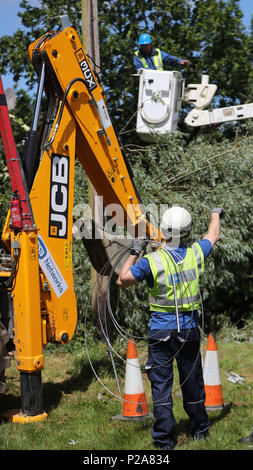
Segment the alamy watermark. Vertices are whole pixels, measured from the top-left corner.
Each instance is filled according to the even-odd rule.
[[[164,238],[172,238],[175,246],[179,237],[179,231],[176,227],[169,234],[162,226],[162,217],[165,211],[171,207],[167,204],[153,204],[135,206],[132,204],[127,205],[127,215],[120,204],[110,204],[105,207],[103,203],[103,197],[95,195],[93,205],[93,211],[89,204],[85,203],[80,203],[75,206],[73,210],[73,237],[76,239],[102,239],[105,237],[110,240],[115,239],[119,240],[137,238],[148,238],[147,224],[149,223],[156,227],[159,231],[163,233]],[[141,206],[142,212],[140,222],[133,224],[133,215],[138,213]],[[137,215],[135,220],[138,220]]]

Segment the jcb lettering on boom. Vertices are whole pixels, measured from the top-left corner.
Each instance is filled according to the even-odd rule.
[[[82,49],[79,49],[75,54],[85,79],[87,82],[89,91],[91,91],[97,87],[97,85],[92,72],[87,61],[83,52]]]
[[[69,158],[70,157],[58,154],[52,154],[51,161],[50,195],[49,222],[49,236],[59,238],[67,238],[68,222],[68,205],[69,183]]]

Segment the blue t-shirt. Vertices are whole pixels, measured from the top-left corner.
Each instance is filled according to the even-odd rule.
[[[149,67],[144,67],[143,63],[142,62],[141,57],[136,56],[136,54],[134,54],[134,65],[136,69],[136,71],[141,68],[145,68],[152,69],[156,70],[153,57],[154,57],[154,53],[156,52],[153,48],[150,56],[143,56],[148,66]],[[171,67],[176,66],[174,65],[179,66],[181,62],[184,59],[181,59],[161,50],[161,54],[163,65],[167,65]]]
[[[152,310],[149,325],[150,330],[166,330],[177,329],[176,315],[172,313],[158,312],[153,312]],[[130,270],[135,279],[140,282],[146,280],[149,287],[152,288],[154,284],[154,281],[148,258],[141,258],[135,265],[130,268]],[[186,329],[198,327],[198,310],[189,312],[182,312],[179,316],[179,321],[180,329]],[[203,239],[197,242],[199,243],[204,255],[205,260],[213,248],[209,239]],[[185,258],[187,249],[186,245],[182,245],[177,248],[174,248],[171,254],[175,253],[175,260],[178,261]]]

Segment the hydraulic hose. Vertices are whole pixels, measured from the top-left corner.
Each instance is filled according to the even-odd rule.
[[[24,156],[23,167],[24,165],[24,170],[27,182],[28,190],[31,189],[34,177],[34,169],[35,163],[38,144],[38,122],[41,103],[44,85],[45,75],[46,61],[42,60],[41,68],[39,85],[38,87],[36,101],[31,129],[29,133],[27,142],[25,147]]]
[[[54,141],[55,137],[61,121],[64,107],[66,102],[67,96],[69,92],[71,87],[75,82],[79,81],[85,84],[86,86],[86,82],[84,79],[80,78],[76,78],[72,80],[71,80],[66,89],[63,96],[62,101],[60,108],[59,113],[56,124],[55,124],[51,139],[45,144],[44,145],[44,149],[48,149]]]

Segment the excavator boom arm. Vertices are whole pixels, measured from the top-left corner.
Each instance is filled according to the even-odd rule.
[[[48,68],[47,77],[54,81],[54,86],[61,101],[61,107],[58,117],[47,142],[43,144],[45,148],[49,153],[62,119],[62,110],[66,105],[71,113],[73,120],[76,124],[76,155],[86,172],[98,195],[102,196],[105,207],[111,204],[118,204],[123,208],[126,225],[128,220],[133,227],[137,227],[141,223],[145,223],[147,236],[157,240],[161,238],[158,230],[147,219],[139,196],[134,184],[131,172],[122,147],[117,136],[106,106],[104,91],[93,72],[76,31],[72,28],[68,27],[58,34],[46,35],[44,41],[42,37],[29,46],[29,53],[32,61],[36,51],[36,64],[45,60]]]

